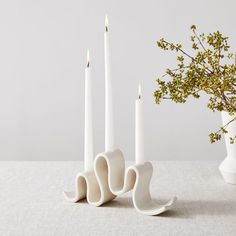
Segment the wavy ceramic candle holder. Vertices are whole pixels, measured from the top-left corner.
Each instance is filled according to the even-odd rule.
[[[97,155],[94,161],[94,171],[81,173],[76,176],[75,187],[75,192],[63,192],[66,199],[71,202],[77,202],[82,199],[87,198],[88,203],[95,206],[99,206],[114,199],[118,195],[120,195],[133,189],[133,193],[132,198],[135,209],[139,212],[148,215],[157,215],[162,213],[173,207],[174,203],[178,199],[174,196],[170,201],[163,205],[156,204],[152,199],[150,193],[150,183],[153,171],[152,163],[146,162],[143,164],[130,166],[125,171],[125,163],[123,155],[120,150],[116,150],[113,152],[106,152]]]

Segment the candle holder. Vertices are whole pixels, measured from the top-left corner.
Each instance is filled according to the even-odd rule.
[[[100,206],[107,202],[112,201],[115,197],[133,189],[132,197],[134,206],[137,211],[146,215],[158,215],[172,208],[177,198],[174,197],[164,205],[155,204],[150,195],[150,183],[153,171],[153,167],[150,162],[146,162],[143,164],[133,165],[125,169],[125,161],[122,152],[118,149],[112,152],[105,152],[97,155],[94,161],[94,171],[81,173],[76,176],[75,185],[75,192],[63,192],[66,199],[71,202],[77,202],[87,197],[88,204],[96,206]]]

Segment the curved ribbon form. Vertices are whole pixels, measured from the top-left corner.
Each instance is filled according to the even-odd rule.
[[[166,211],[172,207],[177,199],[175,196],[170,201],[163,205],[156,204],[152,199],[150,193],[150,183],[153,171],[152,163],[146,162],[143,164],[130,166],[125,171],[125,163],[123,155],[120,150],[116,150],[113,152],[107,152],[98,154],[94,161],[94,171],[81,173],[76,176],[75,187],[75,192],[64,192],[64,195],[67,200],[73,202],[77,202],[82,199],[87,198],[88,203],[95,206],[99,206],[114,199],[118,195],[120,195],[133,189],[133,193],[132,197],[134,206],[138,212],[148,215],[157,215]]]

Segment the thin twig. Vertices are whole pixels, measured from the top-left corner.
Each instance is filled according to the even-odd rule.
[[[202,63],[197,62],[195,58],[194,58],[190,55],[184,51],[180,48],[177,48],[174,44],[175,49],[180,51],[181,52],[186,56],[190,58],[190,59],[198,64],[200,64],[202,66],[211,73],[212,73],[214,72],[209,69],[210,68],[205,67]],[[164,40],[162,41],[168,45],[172,45],[170,43]]]
[[[190,66],[183,66],[185,67],[172,69],[169,71],[173,72],[183,69],[185,69],[189,67]],[[170,74],[167,73],[161,76],[162,78]]]
[[[231,123],[236,120],[236,117],[235,117],[228,122],[222,127],[217,131],[214,133],[218,133],[223,131],[221,130],[224,129]]]
[[[199,37],[195,31],[194,29],[193,32],[197,39],[204,51],[206,51],[206,50],[202,42]]]

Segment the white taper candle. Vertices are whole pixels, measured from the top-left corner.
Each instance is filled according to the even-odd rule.
[[[87,50],[87,63],[85,71],[85,107],[84,134],[84,170],[87,171],[92,171],[93,169],[94,150],[93,135],[93,124],[92,103],[92,91],[91,72],[90,59],[89,50]]]
[[[105,20],[105,25],[104,40],[104,44],[105,64],[105,151],[113,151],[114,149],[114,120],[113,107],[112,86],[111,80],[110,55],[109,33],[108,26],[108,18],[106,15]]]
[[[144,150],[144,135],[143,116],[143,101],[141,91],[141,86],[139,83],[138,95],[138,99],[136,100],[135,107],[135,160],[136,164],[143,164],[146,160],[145,161]]]

